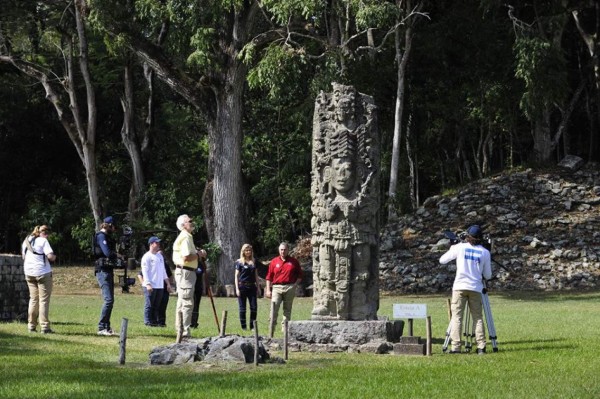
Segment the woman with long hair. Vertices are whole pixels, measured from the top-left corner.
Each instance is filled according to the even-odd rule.
[[[22,245],[22,256],[24,260],[24,272],[29,291],[30,297],[28,311],[28,326],[29,332],[37,332],[38,320],[42,331],[41,332],[45,334],[55,332],[50,328],[49,313],[49,307],[53,284],[51,267],[50,262],[55,261],[56,257],[47,238],[48,238],[50,231],[48,225],[35,226],[31,234],[25,239]]]
[[[235,263],[235,285],[236,295],[238,299],[239,315],[241,326],[243,330],[247,330],[247,322],[246,318],[247,308],[247,301],[250,308],[250,328],[253,330],[257,315],[257,298],[259,294],[258,277],[257,269],[252,247],[250,244],[244,244],[241,249],[240,253],[240,257]]]

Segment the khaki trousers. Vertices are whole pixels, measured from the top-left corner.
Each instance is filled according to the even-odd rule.
[[[190,337],[191,335],[190,329],[194,304],[194,289],[196,281],[196,271],[177,268],[174,273],[177,286],[177,298],[175,325],[176,331],[179,332],[182,328],[182,337]]]
[[[52,274],[51,272],[40,276],[26,276],[26,280],[29,290],[30,297],[28,311],[28,326],[29,330],[35,330],[38,324],[38,318],[42,330],[50,330],[49,311],[50,298],[53,286]]]
[[[271,309],[270,326],[270,336],[273,337],[274,328],[277,323],[278,314],[280,306],[283,302],[283,312],[282,329],[286,320],[291,320],[292,305],[296,294],[296,284],[277,284],[272,287]]]
[[[471,313],[475,332],[475,337],[478,349],[485,349],[486,343],[482,312],[482,298],[480,292],[467,290],[454,290],[452,295],[451,308],[452,315],[451,330],[452,351],[460,351],[461,347],[461,336],[463,320],[463,315],[466,303],[468,303],[468,307]]]

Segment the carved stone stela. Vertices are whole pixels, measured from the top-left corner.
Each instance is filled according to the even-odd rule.
[[[311,189],[312,203],[313,289],[314,303],[312,320],[376,320],[379,303],[378,274],[379,204],[379,176],[380,148],[377,125],[376,110],[372,97],[359,93],[352,87],[333,83],[333,93],[321,92],[316,100],[313,124],[312,179]]]

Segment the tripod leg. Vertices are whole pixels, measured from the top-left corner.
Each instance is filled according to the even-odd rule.
[[[444,354],[446,352],[451,339],[450,335],[452,326],[452,321],[450,321],[449,325],[446,331],[446,335],[442,350]]]
[[[471,321],[471,314],[470,309],[467,302],[465,305],[463,315],[463,332],[465,352],[470,352],[472,347],[471,337],[471,333],[470,331],[472,322]]]
[[[494,323],[488,296],[487,293],[482,293],[482,302],[485,315],[486,322],[488,329],[489,337],[492,343],[493,352],[498,352],[496,331]]]

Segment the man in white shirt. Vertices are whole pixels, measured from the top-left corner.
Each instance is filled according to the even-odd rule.
[[[484,288],[482,278],[489,280],[491,276],[491,256],[489,251],[480,244],[482,237],[482,231],[479,225],[473,225],[467,229],[466,241],[454,245],[444,254],[440,258],[440,263],[445,264],[456,259],[456,275],[453,286],[451,305],[452,318],[450,335],[452,346],[450,353],[461,353],[461,342],[462,318],[467,302],[475,324],[475,336],[477,344],[477,353],[481,355],[485,354],[486,348],[486,341],[483,323],[481,294]]]
[[[141,268],[143,280],[143,287],[145,295],[144,318],[144,322],[146,326],[154,327],[159,325],[159,310],[163,295],[168,295],[171,291],[170,281],[165,270],[164,259],[160,250],[160,244],[161,240],[158,237],[154,236],[148,239],[149,251],[144,254],[141,261]],[[167,292],[163,289],[167,286]]]

